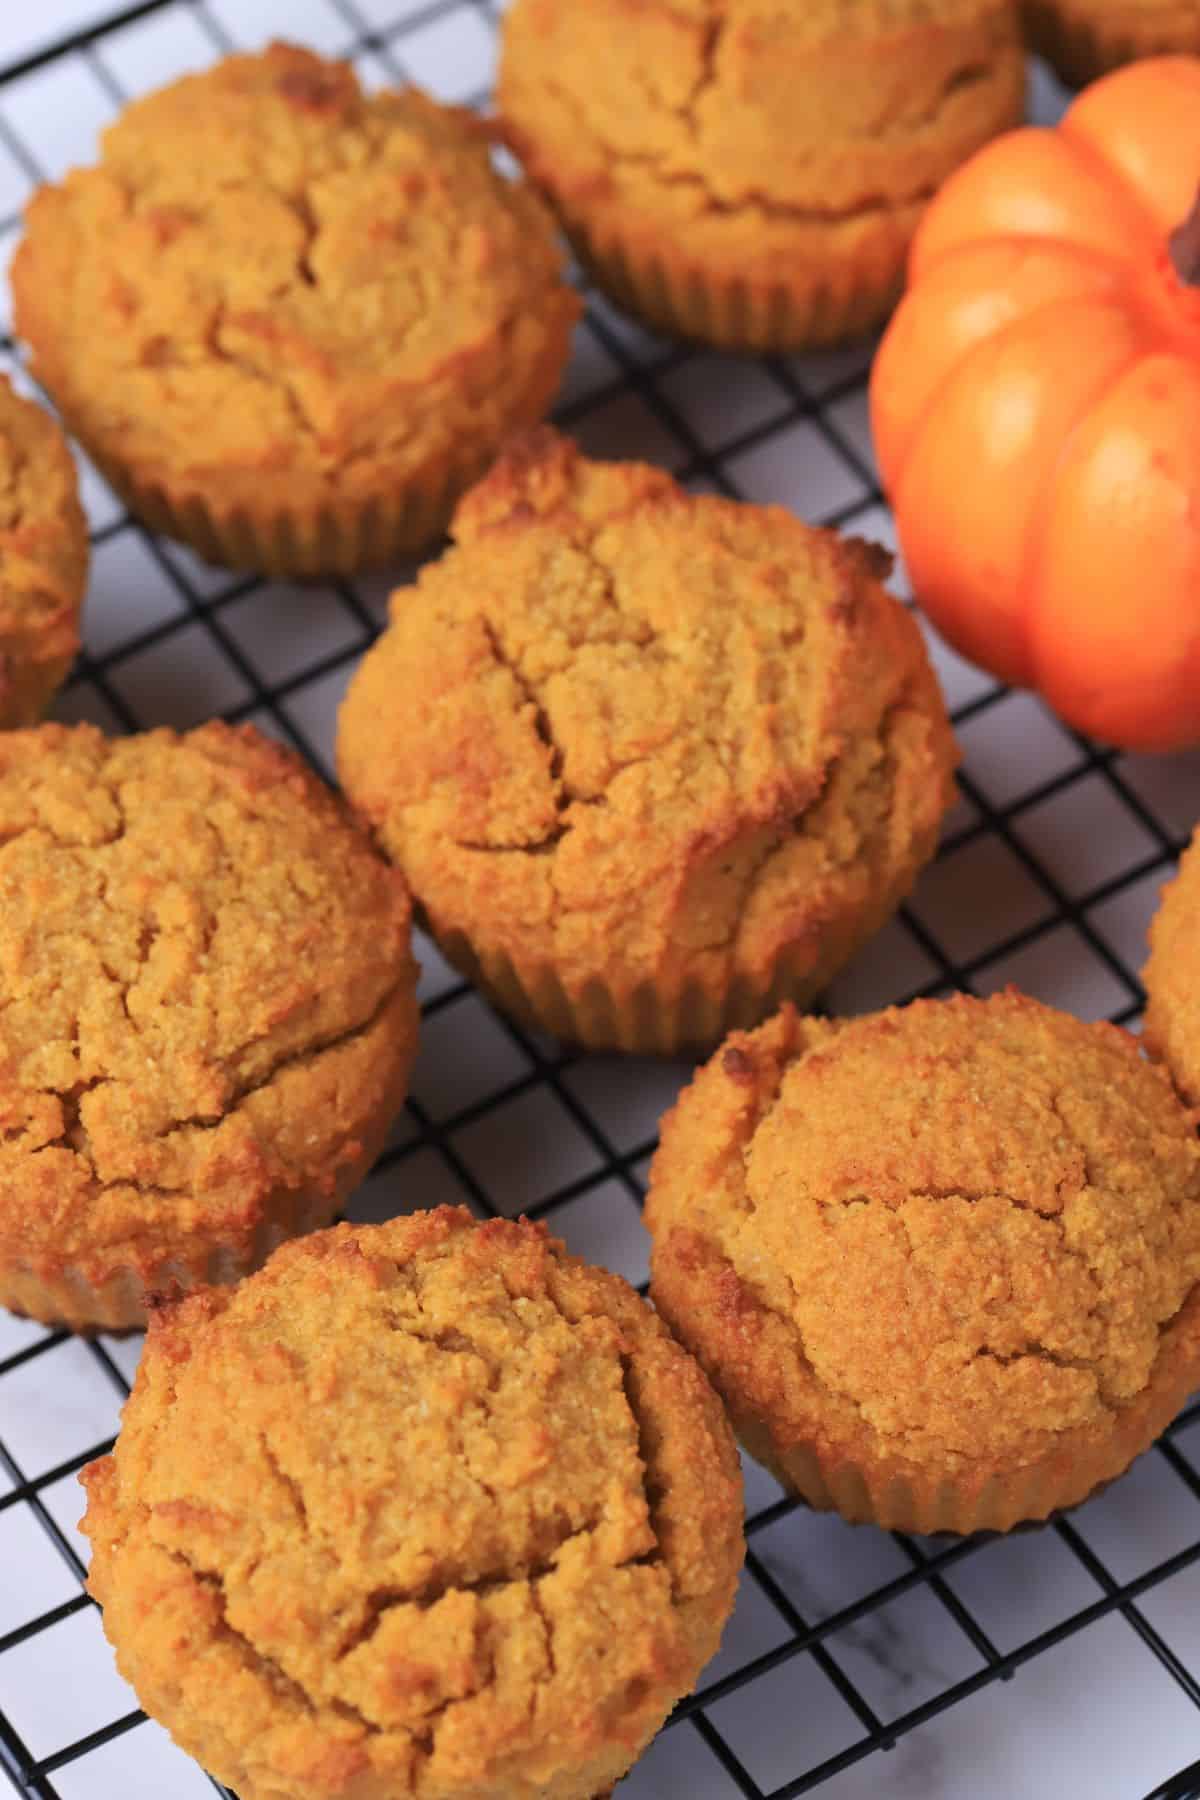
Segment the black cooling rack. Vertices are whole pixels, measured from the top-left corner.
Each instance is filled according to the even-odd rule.
[[[1131,1474],[1090,1505],[1042,1530],[964,1542],[856,1530],[797,1506],[748,1462],[749,1562],[722,1653],[620,1792],[631,1800],[784,1800],[819,1789],[832,1800],[881,1795],[1011,1800],[1012,1796],[1193,1800],[1200,1792],[1200,1499],[1200,1404],[1193,1404]],[[1200,808],[1200,757],[1120,757],[1063,729],[1030,698],[998,688],[930,639],[965,753],[960,797],[937,860],[900,916],[834,986],[829,1005],[844,1012],[957,988],[985,994],[1011,980],[1052,1003],[1137,1027],[1145,921]],[[145,1720],[113,1671],[83,1579],[77,1470],[108,1448],[136,1360],[138,1340],[81,1342],[0,1316],[0,1769],[20,1794],[53,1800],[182,1800],[217,1787]],[[463,1199],[478,1213],[544,1216],[573,1248],[644,1283],[646,1250],[638,1214],[656,1120],[688,1072],[680,1067],[579,1058],[498,1018],[423,945],[424,1043],[405,1117],[350,1212],[361,1219]],[[131,523],[92,470],[81,464],[96,556],[84,653],[56,711],[116,730],[195,722],[211,713],[251,720],[296,747],[328,775],[334,713],[349,673],[380,625],[388,588],[407,574],[302,592],[218,573]],[[281,34],[354,59],[368,85],[412,79],[453,100],[485,101],[501,4],[496,0],[154,0],[79,22],[81,0],[45,0],[39,49],[18,55],[7,47],[34,39],[29,20],[0,17],[0,254],[8,261],[30,187],[93,155],[95,131],[130,97],[224,52]],[[868,350],[751,362],[700,353],[644,334],[591,295],[557,419],[595,453],[661,461],[694,487],[792,505],[804,517],[893,543],[865,428]],[[1038,69],[1030,87],[1034,117],[1053,118],[1064,98]],[[0,335],[0,361],[24,385],[18,346]]]

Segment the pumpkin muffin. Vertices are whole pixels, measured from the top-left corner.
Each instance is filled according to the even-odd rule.
[[[1148,1002],[1144,1017],[1143,1041],[1149,1054],[1165,1063],[1179,1091],[1189,1105],[1200,1105],[1200,830],[1181,857],[1176,875],[1162,889],[1161,904],[1149,927],[1150,958],[1142,975]]]
[[[762,1018],[783,996],[810,999],[898,904],[932,850],[951,789],[954,743],[915,621],[878,581],[888,562],[880,550],[802,525],[790,512],[686,493],[667,474],[644,465],[590,463],[567,441],[545,429],[512,449],[457,509],[453,550],[393,597],[390,626],[356,672],[339,720],[338,761],[345,793],[404,872],[444,954],[516,1017],[592,1047],[675,1053]]]
[[[414,550],[441,532],[455,496],[482,470],[507,432],[540,419],[558,383],[579,302],[567,286],[550,218],[530,191],[493,170],[485,128],[467,111],[439,106],[416,90],[363,96],[351,67],[278,43],[258,55],[236,55],[132,104],[104,134],[101,162],[35,194],[13,270],[17,330],[31,345],[35,370],[75,433],[135,513],[218,563],[304,577],[349,573]]]
[[[1020,121],[1024,94],[1024,63],[1013,0],[698,0],[516,0],[505,17],[498,97],[507,137],[557,210],[583,263],[610,297],[662,330],[733,349],[797,350],[865,333],[881,322],[899,295],[908,245],[925,205],[944,178],[989,138]]]
[[[167,730],[111,741],[89,726],[52,726],[0,736],[0,1303],[42,1321],[77,1328],[129,1328],[144,1322],[147,1294],[208,1281],[232,1282],[256,1266],[282,1238],[326,1224],[373,1159],[403,1096],[416,1035],[408,894],[328,791],[296,757],[254,731],[212,723],[181,737]]]
[[[995,998],[923,1002],[850,1021],[804,1020],[788,1008],[755,1034],[734,1036],[700,1073],[665,1123],[645,1216],[654,1238],[651,1287],[656,1306],[711,1375],[747,1448],[804,1500],[853,1520],[918,1532],[1005,1529],[1075,1503],[1120,1474],[1161,1432],[1200,1381],[1200,1149],[1194,1119],[1126,1032],[1076,1020],[1011,991]]]
[[[1126,63],[1148,57],[1176,53],[1200,54],[1200,0],[1021,0],[1026,29],[1031,47],[1048,59],[1065,82],[1081,86]]]
[[[728,1423],[702,1372],[626,1282],[572,1257],[538,1225],[505,1221],[478,1225],[465,1210],[442,1208],[371,1228],[338,1227],[282,1249],[241,1289],[199,1293],[156,1311],[115,1452],[85,1471],[91,1580],[120,1667],[149,1713],[243,1800],[591,1800],[622,1776],[715,1650],[733,1599],[743,1549],[740,1469]]]
[[[6,378],[0,376],[0,729],[35,724],[68,673],[78,647],[78,625],[89,560],[87,525],[78,498],[75,467],[63,436],[48,412],[17,395]]]

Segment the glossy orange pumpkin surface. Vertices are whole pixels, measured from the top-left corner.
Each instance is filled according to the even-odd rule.
[[[1024,128],[994,141],[952,177],[929,210],[912,249],[908,290],[883,342],[871,377],[871,411],[877,453],[917,600],[955,648],[1005,681],[1038,689],[1071,725],[1109,742],[1151,750],[1200,742],[1200,59],[1179,57],[1132,64],[1083,92],[1055,130]]]

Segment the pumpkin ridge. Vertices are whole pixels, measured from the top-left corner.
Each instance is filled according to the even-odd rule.
[[[956,384],[976,379],[969,372],[973,356],[986,368],[988,359],[1009,340],[1028,330],[1033,321],[1062,310],[1068,331],[1081,306],[1091,300],[1097,312],[1108,312],[1127,326],[1134,315],[1126,298],[1118,296],[1058,297],[1009,322],[973,345],[936,390],[933,403],[909,440],[907,454],[891,500],[899,521],[919,510],[910,497],[914,475],[925,478],[922,451],[927,435],[939,431],[942,405]],[[996,622],[1003,620],[1012,640],[1002,656],[998,650],[990,660],[989,670],[999,681],[1026,688],[1034,683],[1029,654],[1029,605],[1021,603],[1029,553],[1026,548],[1016,576],[987,582],[988,591],[998,597],[994,612]],[[957,620],[947,618],[937,603],[928,609],[922,589],[920,549],[900,525],[900,545],[910,570],[916,602],[958,653],[977,663],[979,655],[970,635],[959,630]],[[1072,437],[1116,373],[1106,365],[1103,375],[1089,386],[1077,414],[1072,416],[1068,435]],[[1131,356],[1121,358],[1121,371],[1127,373],[1144,354],[1140,340]],[[1038,494],[1026,522],[1027,527],[1039,513],[1042,494]],[[1051,486],[1052,471],[1047,471],[1043,492]]]
[[[975,353],[1000,343],[1008,336],[1054,308],[1063,307],[1076,308],[1082,300],[1093,298],[1103,301],[1104,297],[1085,293],[1079,296],[1057,296],[1043,301],[966,347],[936,383],[909,435],[902,466],[898,473],[893,498],[893,510],[900,508],[899,496],[907,469],[914,459],[918,446],[932,415],[952,382]],[[1119,292],[1110,298],[1113,305],[1127,310],[1125,297]],[[1010,240],[998,239],[989,241],[1022,241],[1040,244],[1048,241],[1032,237],[1017,239],[1014,235]],[[1102,253],[1096,252],[1097,260],[1112,261],[1115,265],[1115,259],[1102,258]]]
[[[1196,742],[1194,724],[1183,738],[1178,721],[1195,717],[1196,670],[1200,667],[1200,617],[1192,607],[1178,605],[1178,579],[1167,582],[1167,607],[1173,623],[1173,653],[1170,663],[1157,669],[1152,683],[1141,674],[1134,685],[1144,698],[1131,718],[1124,665],[1092,667],[1090,681],[1082,680],[1078,660],[1058,655],[1064,634],[1070,635],[1070,623],[1053,628],[1055,600],[1061,592],[1091,594],[1093,590],[1072,571],[1067,581],[1055,570],[1045,584],[1045,604],[1053,629],[1046,631],[1046,612],[1029,615],[1046,648],[1037,663],[1039,689],[1052,707],[1078,729],[1109,740],[1124,748],[1154,753]],[[1094,468],[1110,436],[1100,426],[1115,424],[1118,438],[1128,431],[1123,402],[1131,395],[1135,403],[1154,391],[1175,392],[1181,381],[1189,391],[1190,409],[1183,407],[1190,422],[1200,407],[1200,369],[1171,349],[1154,349],[1135,362],[1111,393],[1099,395],[1081,428],[1093,438],[1088,455],[1076,448],[1057,491],[1074,523],[1067,537],[1078,535],[1076,489]],[[1182,493],[1192,523],[1181,547],[1188,567],[1186,593],[1196,593],[1200,554],[1194,528],[1200,524],[1200,459],[1188,424],[1190,454],[1185,467],[1164,470],[1176,497]],[[1158,627],[1145,625],[1141,609],[1130,639],[1158,643]],[[1136,578],[1151,564],[1154,548],[1147,547]],[[1153,587],[1161,592],[1162,569],[1154,567]],[[1156,458],[1152,447],[1147,458],[1153,470]],[[1095,416],[1112,414],[1097,426]],[[1056,529],[1060,523],[1057,512],[1052,517]],[[1125,591],[1137,591],[1131,581]]]
[[[920,281],[949,264],[953,258],[967,255],[985,246],[1026,246],[1059,254],[1115,270],[1123,270],[1128,259],[1106,251],[1097,245],[1045,236],[1033,232],[997,231],[984,238],[960,240],[934,253],[922,267]]]
[[[1029,234],[998,234],[984,243],[977,240],[954,245],[934,258],[927,268],[930,275],[950,267],[956,257],[966,261],[976,256],[983,247],[998,246],[1027,247],[1032,253],[1053,255],[1112,272],[1115,287],[1109,297],[1121,304],[1131,287],[1127,271],[1118,259],[1093,246],[1053,240]],[[910,458],[931,412],[952,378],[969,355],[982,344],[992,343],[1005,331],[1033,318],[1048,307],[1066,303],[1074,305],[1091,298],[1105,298],[1103,290],[1084,286],[1076,293],[1058,294],[1045,298],[962,348],[931,388],[910,427],[891,488],[897,490],[903,477],[903,470]]]
[[[1074,153],[1106,182],[1118,191],[1122,198],[1129,201],[1136,214],[1144,221],[1148,243],[1155,247],[1161,243],[1161,230],[1146,201],[1126,172],[1089,137],[1077,131],[1072,124],[1072,108],[1066,114],[1057,128],[1058,135]],[[1127,260],[1132,262],[1136,256],[1138,247],[1134,246]]]
[[[1087,420],[1126,379],[1147,354],[1145,346],[1141,346],[1114,372],[1110,373],[1096,385],[1063,437],[1046,482],[1038,496],[1028,522],[1025,550],[1018,590],[1027,596],[1021,614],[1023,643],[1028,665],[1032,670],[1032,685],[1040,689],[1043,681],[1043,671],[1033,648],[1032,622],[1042,597],[1039,565],[1048,530],[1051,509],[1057,494],[1058,482]]]

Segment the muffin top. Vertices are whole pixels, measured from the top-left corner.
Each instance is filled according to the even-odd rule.
[[[340,1227],[285,1246],[237,1291],[205,1291],[155,1314],[115,1454],[87,1471],[94,1589],[120,1658],[149,1708],[169,1694],[172,1731],[185,1742],[218,1727],[226,1742],[223,1775],[256,1792],[302,1791],[440,1795],[590,1794],[616,1777],[712,1651],[731,1602],[742,1551],[740,1470],[724,1414],[698,1368],[624,1281],[574,1259],[538,1225],[500,1221],[478,1226],[465,1211],[446,1208],[371,1228]],[[598,1780],[577,1791],[569,1774],[594,1764]]]
[[[12,1255],[92,1266],[118,1243],[127,1257],[217,1226],[235,1243],[258,1223],[262,1198],[272,1187],[332,1179],[335,1166],[355,1156],[359,1105],[411,1050],[416,1028],[407,893],[325,787],[291,754],[253,730],[212,723],[181,737],[164,730],[110,741],[89,725],[0,733],[0,1239]]]
[[[340,494],[366,493],[438,459],[461,439],[489,438],[507,421],[544,354],[547,331],[562,332],[577,310],[547,216],[533,194],[494,171],[484,130],[473,114],[438,105],[415,90],[364,96],[350,66],[278,43],[258,55],[236,55],[133,103],[104,134],[101,162],[35,194],[13,275],[18,329],[33,345],[36,369],[75,428],[164,485],[204,475],[224,479],[231,497],[319,498],[335,482]]]
[[[602,975],[617,989],[680,972],[764,976],[782,946],[813,937],[841,910],[861,904],[916,835],[930,832],[946,803],[953,745],[916,624],[878,582],[887,560],[882,551],[804,526],[787,511],[686,494],[666,473],[640,464],[593,464],[547,429],[517,444],[458,507],[454,548],[393,597],[390,625],[355,675],[339,722],[338,763],[346,792],[405,870],[436,931],[464,930],[474,943],[526,962],[549,958],[567,985]]]
[[[687,224],[689,250],[758,261],[793,256],[799,243],[827,244],[830,233],[852,232],[873,216],[926,200],[948,171],[997,130],[1018,122],[1023,98],[1023,57],[1011,0],[709,0],[594,0],[585,8],[566,0],[515,0],[505,19],[498,98],[506,129],[534,177],[571,212],[573,201],[599,230],[608,218],[619,235],[652,234],[666,223]]]
[[[1177,874],[1162,890],[1161,903],[1149,927],[1150,958],[1142,976],[1148,999],[1143,1037],[1150,1054],[1163,1060],[1188,1104],[1200,1105],[1200,872],[1200,834],[1196,834],[1180,860]]]
[[[655,1238],[654,1294],[674,1321],[686,1292],[692,1308],[683,1334],[719,1381],[774,1426],[781,1441],[804,1438],[922,1462],[1035,1457],[1063,1430],[1106,1421],[1148,1385],[1165,1333],[1200,1280],[1200,1150],[1194,1122],[1130,1036],[1108,1025],[1086,1024],[1013,992],[991,998],[929,1001],[849,1021],[804,1020],[788,1009],[753,1035],[735,1035],[698,1076],[664,1126],[646,1217]],[[720,1298],[706,1307],[695,1281]]]
[[[13,663],[69,657],[78,644],[77,622],[85,583],[88,558],[87,527],[78,498],[75,468],[62,433],[48,412],[16,394],[7,379],[0,377],[0,715],[3,711]]]

